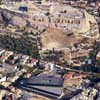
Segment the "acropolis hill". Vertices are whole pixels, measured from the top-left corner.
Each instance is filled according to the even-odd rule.
[[[60,29],[67,33],[83,33],[89,31],[91,28],[91,24],[92,24],[96,25],[96,21],[93,16],[86,12],[86,10],[80,8],[76,8],[72,7],[69,5],[66,6],[61,4],[53,4],[49,5],[45,4],[44,3],[38,6],[37,7],[34,3],[33,5],[33,1],[26,2],[20,1],[22,2],[17,2],[12,5],[8,6],[5,5],[7,4],[5,4],[0,7],[4,8],[23,14],[23,13],[29,16],[29,19],[32,24],[37,25],[42,25],[52,28]],[[19,8],[23,7],[28,9],[25,9],[28,11],[23,11]]]
[[[28,2],[16,3],[9,7],[10,6],[4,7],[7,5],[5,5],[1,6],[0,11],[0,19],[2,24],[4,24],[5,21],[7,24],[11,24],[13,26],[18,27],[18,31],[20,29],[21,30],[26,29],[27,31],[30,26],[33,30],[34,32],[34,28],[39,29],[40,26],[41,31],[43,27],[45,28],[45,32],[42,32],[40,35],[40,41],[38,42],[41,42],[42,46],[40,46],[43,51],[47,49],[51,49],[52,51],[52,48],[60,49],[64,49],[69,45],[75,44],[72,42],[78,42],[74,40],[78,40],[84,37],[94,38],[98,38],[99,34],[98,33],[98,26],[94,16],[90,15],[86,10],[80,8],[76,8],[72,7],[69,5],[66,6],[61,4],[53,5],[46,7],[48,8],[48,10],[44,9],[45,10],[41,9],[41,6],[45,8],[45,5],[40,5],[40,7],[36,7],[32,2]],[[23,6],[24,8],[28,8],[24,11],[22,10]],[[71,34],[73,34],[73,36],[68,36]],[[8,19],[8,21],[7,21],[3,19]],[[18,35],[18,33],[14,32]],[[24,35],[22,33],[22,32],[20,34]],[[18,36],[19,38],[20,36],[20,35]],[[4,8],[5,7],[5,10]],[[20,8],[22,9],[19,9]],[[12,30],[11,31],[12,33]]]
[[[34,14],[32,16],[33,23],[40,25],[45,25],[49,27],[60,29],[64,30],[67,33],[72,33],[70,32],[77,33],[83,33],[89,31],[91,27],[90,28],[91,24],[96,24],[96,22],[93,16],[87,13],[85,10],[74,8],[70,6],[62,6],[56,5],[58,6],[51,6],[49,10],[50,11],[50,15],[47,16],[42,13]]]

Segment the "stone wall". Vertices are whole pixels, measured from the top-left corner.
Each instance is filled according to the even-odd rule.
[[[67,16],[69,14],[64,13],[59,13],[61,12],[52,15],[52,13],[50,16],[46,16],[41,13],[36,15],[37,14],[33,14],[32,17],[32,22],[36,24],[43,24],[47,26],[48,28],[48,26],[50,27],[64,30],[66,32],[81,33],[83,33],[89,31],[90,27],[90,22],[92,23],[96,23],[95,19],[91,16],[91,18],[90,18],[88,13],[84,11],[82,11],[83,15],[82,17],[78,16],[76,16],[72,17],[74,16],[70,14],[71,15]]]

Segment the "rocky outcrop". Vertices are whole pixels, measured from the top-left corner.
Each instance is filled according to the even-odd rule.
[[[27,26],[28,22],[27,20],[26,18],[25,20],[26,16],[18,14],[19,13],[15,13],[4,9],[0,9],[0,22],[7,25],[11,24],[17,27],[23,27]]]
[[[27,24],[26,20],[23,19],[23,18],[16,16],[14,16],[11,20],[11,24],[15,25],[13,26],[25,27]]]

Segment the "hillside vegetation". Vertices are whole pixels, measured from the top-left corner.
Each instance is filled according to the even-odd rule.
[[[4,35],[6,36],[0,36],[0,47],[5,48],[9,50],[10,50],[14,51],[18,53],[22,53],[33,57],[36,58],[40,57],[39,56],[37,46],[35,42],[35,44],[29,39],[31,38],[26,37],[22,37],[17,39],[9,36]]]

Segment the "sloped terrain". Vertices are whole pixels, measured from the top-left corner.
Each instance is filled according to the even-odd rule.
[[[60,30],[52,29],[48,29],[48,31],[47,31],[42,34],[41,35],[42,49],[43,50],[56,48],[54,49],[62,49],[66,48],[74,43],[79,41],[80,40],[73,35],[69,36],[68,36],[63,32]]]
[[[27,19],[27,16],[17,13],[3,9],[0,8],[0,23],[8,25],[10,24],[15,26],[18,27],[23,27],[27,26],[27,22],[28,24],[26,17]]]

